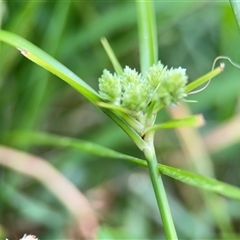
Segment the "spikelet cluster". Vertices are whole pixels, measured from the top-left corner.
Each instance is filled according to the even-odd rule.
[[[104,70],[99,82],[99,93],[101,98],[105,101],[112,104],[123,107],[132,111],[143,114],[147,113],[151,105],[152,112],[156,111],[162,107],[170,105],[175,105],[185,97],[186,97],[185,86],[187,83],[187,79],[186,70],[180,67],[168,69],[159,61],[158,63],[149,68],[148,72],[143,75],[139,73],[134,69],[130,69],[127,65],[124,69],[121,75],[115,73],[113,74],[106,70]]]

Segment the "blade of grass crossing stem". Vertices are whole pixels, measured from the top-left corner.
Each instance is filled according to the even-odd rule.
[[[25,145],[35,146],[33,145],[41,146],[45,146],[60,147],[69,149],[70,148],[74,149],[78,151],[87,153],[102,157],[119,159],[131,162],[147,168],[147,163],[145,160],[134,157],[124,154],[118,152],[105,147],[94,143],[73,138],[65,137],[57,135],[40,132],[19,132],[19,131],[12,134],[23,135],[25,140],[26,141],[21,143]],[[240,188],[219,181],[214,179],[190,172],[172,167],[160,164],[158,164],[158,168],[161,173],[167,176],[175,179],[184,183],[209,191],[214,192],[233,199],[240,200]]]

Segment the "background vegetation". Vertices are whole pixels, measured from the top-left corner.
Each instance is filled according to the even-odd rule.
[[[65,83],[21,56],[18,51],[0,42],[0,143],[35,154],[46,159],[83,192],[87,195],[107,230],[118,239],[163,239],[164,234],[161,226],[152,188],[147,171],[130,163],[83,154],[75,150],[36,146],[23,144],[22,135],[14,132],[18,130],[39,130],[91,141],[134,156],[143,157],[125,133],[120,129],[100,111]],[[98,90],[98,79],[105,67],[113,72],[111,64],[100,42],[100,38],[104,36],[108,39],[122,65],[128,65],[139,70],[139,58],[137,20],[135,3],[131,1],[66,1],[62,2],[32,1],[1,1],[0,6],[0,20],[2,29],[13,32],[27,39],[50,54],[72,70],[94,88]],[[240,36],[229,2],[155,2],[157,17],[157,24],[159,43],[159,59],[166,65],[176,67],[181,66],[186,68],[190,80],[195,79],[210,70],[214,58],[220,55],[226,55],[239,62],[239,48]],[[201,147],[190,145],[191,150],[201,157],[209,154],[217,179],[238,186],[240,181],[239,158],[240,154],[239,99],[240,84],[239,71],[226,62],[226,70],[213,81],[205,91],[189,97],[199,102],[188,104],[189,112],[203,114],[208,124],[199,130],[201,139],[207,151],[203,153]],[[0,238],[17,239],[25,233],[33,233],[41,239],[67,239],[73,232],[69,215],[66,210],[50,192],[35,180],[2,167],[0,173],[1,181],[0,206]],[[165,177],[164,182],[166,186],[175,224],[180,239],[219,239],[220,235],[216,222],[196,189]],[[181,133],[169,129],[158,133],[155,141],[160,162],[184,169],[192,170],[191,154],[181,138]],[[234,231],[239,232],[240,221],[239,202],[225,199],[224,203],[227,209]],[[184,110],[179,110],[161,111],[158,121],[166,120]],[[211,172],[208,167],[204,166],[207,175]],[[196,161],[205,161],[199,157]],[[189,142],[194,143],[191,136]]]

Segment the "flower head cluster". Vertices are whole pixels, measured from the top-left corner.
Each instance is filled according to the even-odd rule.
[[[148,69],[148,72],[143,75],[139,74],[135,69],[131,69],[126,66],[121,75],[111,73],[105,69],[99,81],[99,94],[102,99],[107,102],[125,108],[142,115],[147,114],[150,108],[153,113],[155,113],[164,106],[177,104],[180,101],[186,96],[185,90],[185,86],[187,82],[186,70],[180,67],[168,69],[159,62]]]

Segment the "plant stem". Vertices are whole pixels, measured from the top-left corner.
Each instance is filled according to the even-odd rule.
[[[224,65],[220,65],[220,66],[216,68],[208,73],[204,75],[190,83],[185,87],[185,92],[188,93],[192,91],[194,89],[195,89],[204,83],[211,80],[211,79],[219,74],[223,71],[224,67]]]
[[[157,35],[156,20],[154,8],[154,1],[148,0],[144,1],[140,1],[136,0],[136,3],[138,15],[138,19],[139,39],[140,61],[141,68],[141,72],[144,73],[148,70],[150,66],[157,62],[158,58],[158,52]]]
[[[153,144],[153,138],[154,134],[151,134],[146,136],[145,140],[147,141],[149,148],[144,149],[144,153],[147,160],[150,176],[154,190],[154,191],[156,198],[158,207],[162,220],[166,236],[166,239],[171,240],[176,240],[178,239],[172,217],[165,190],[162,179],[161,175],[159,172],[158,168],[158,164]]]

